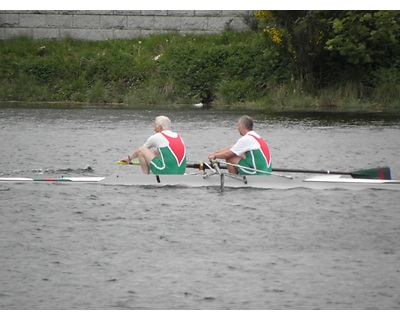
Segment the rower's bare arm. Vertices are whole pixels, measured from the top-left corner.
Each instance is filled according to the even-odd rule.
[[[120,160],[120,161],[128,163],[130,163],[132,159],[133,159],[137,158],[139,153],[139,149],[137,149],[131,154],[130,154],[126,157]]]
[[[231,148],[231,146],[225,148],[215,152],[209,155],[209,160],[222,159],[229,159],[237,155],[230,150]]]

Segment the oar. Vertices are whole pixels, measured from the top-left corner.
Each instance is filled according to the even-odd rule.
[[[349,175],[353,178],[368,179],[374,179],[391,180],[391,173],[389,167],[379,167],[377,168],[364,169],[348,172],[339,171],[321,170],[291,169],[287,169],[273,168],[273,171],[282,172],[300,173],[319,174],[330,174],[345,175]]]
[[[380,167],[376,168],[363,169],[349,172],[338,171],[322,170],[296,169],[289,169],[273,168],[272,172],[273,171],[277,172],[296,173],[319,174],[330,174],[345,175],[349,175],[353,178],[366,179],[374,179],[391,180],[391,174],[390,167]],[[202,162],[197,163],[188,163],[186,168],[192,168],[201,170],[210,169]],[[218,166],[222,169],[227,169],[227,165],[221,164]],[[139,165],[139,162],[132,162],[129,164],[135,165]],[[119,161],[118,164],[128,164],[123,161]]]
[[[349,175],[353,178],[366,179],[374,179],[391,180],[391,174],[390,167],[377,167],[379,168],[374,168],[358,170],[349,172],[338,171],[322,170],[295,169],[289,169],[273,168],[273,172],[297,173],[318,174],[328,174],[345,175]],[[207,166],[204,166],[203,163],[194,163],[192,164],[187,164],[187,168],[193,168],[201,170],[207,169]],[[220,164],[220,169],[226,169],[227,167],[226,165]]]
[[[133,162],[133,161],[129,163],[125,161],[121,160],[117,162],[117,164],[122,165],[140,165],[140,163],[138,162]]]

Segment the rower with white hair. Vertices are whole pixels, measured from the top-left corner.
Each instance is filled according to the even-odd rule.
[[[143,173],[148,174],[151,172],[156,175],[163,174],[184,174],[186,170],[186,147],[181,137],[178,133],[171,131],[171,122],[169,118],[165,116],[159,116],[155,118],[154,129],[156,133],[148,138],[144,145],[138,148],[131,154],[121,160],[121,162],[131,163],[132,159],[138,158]]]

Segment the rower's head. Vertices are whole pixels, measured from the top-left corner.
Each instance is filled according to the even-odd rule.
[[[246,115],[242,116],[241,116],[238,121],[238,130],[241,135],[245,135],[248,132],[253,130],[253,122],[252,118]]]
[[[171,128],[171,122],[169,118],[165,116],[157,116],[155,120],[155,129],[153,129],[157,132],[160,132],[164,130],[170,130]]]

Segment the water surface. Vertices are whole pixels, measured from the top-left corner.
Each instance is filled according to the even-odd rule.
[[[0,184],[0,309],[400,309],[400,220],[398,210],[400,198],[396,191],[380,190],[347,191],[343,190],[271,190],[227,189],[222,195],[214,188],[146,188],[123,186],[104,186],[93,184]],[[0,176],[70,176],[85,175],[103,176],[126,169],[114,163],[143,143],[152,132],[153,119],[161,112],[173,120],[173,129],[180,132],[187,145],[189,162],[204,161],[210,152],[235,142],[239,136],[236,130],[237,113],[192,109],[160,112],[109,108],[53,109],[1,108],[0,113]],[[391,166],[393,178],[400,179],[400,121],[397,117],[381,115],[271,114],[252,114],[256,130],[269,142],[274,166],[284,168],[330,169],[344,171],[387,165]]]

